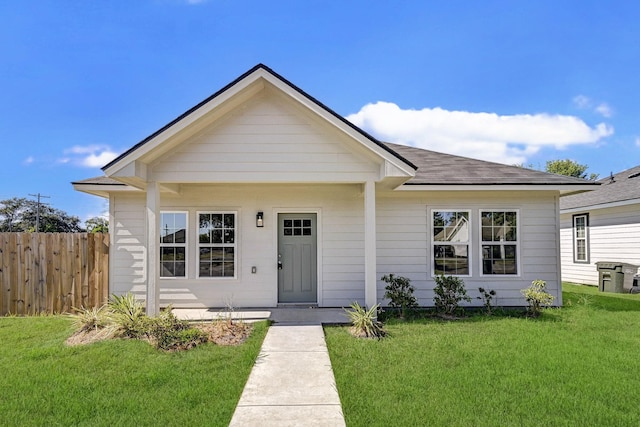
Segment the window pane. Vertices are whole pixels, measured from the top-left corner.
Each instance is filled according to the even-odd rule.
[[[517,274],[517,245],[499,245],[482,245],[483,261],[483,274]]]
[[[233,214],[225,214],[224,217],[224,224],[225,228],[235,228],[235,215]]]
[[[465,275],[469,274],[468,257],[468,245],[433,245],[434,257],[434,271],[436,275],[444,274],[447,275]]]
[[[234,230],[225,230],[224,235],[224,243],[234,243],[234,234],[235,236]]]
[[[214,244],[218,243],[222,243],[222,230],[220,229],[215,229],[211,231],[211,243],[215,243]]]

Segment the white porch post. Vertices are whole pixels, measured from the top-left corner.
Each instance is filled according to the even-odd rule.
[[[371,181],[367,181],[364,185],[364,211],[365,233],[364,239],[365,247],[365,303],[368,308],[372,307],[377,304],[377,277],[376,242],[376,199],[375,182]]]
[[[160,196],[158,183],[154,181],[147,183],[146,211],[147,223],[147,261],[146,259],[147,273],[146,306],[147,315],[154,316],[159,313],[160,300],[159,283],[159,214]]]

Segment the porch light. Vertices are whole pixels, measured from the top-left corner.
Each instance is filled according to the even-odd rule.
[[[258,227],[260,228],[264,226],[263,216],[263,212],[261,211],[257,213],[256,218],[256,227]]]

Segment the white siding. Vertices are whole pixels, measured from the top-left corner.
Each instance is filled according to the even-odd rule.
[[[600,209],[561,215],[561,243],[562,281],[592,285],[598,285],[598,273],[595,262],[604,261],[621,262],[640,266],[640,205],[628,205],[617,207]],[[573,214],[589,213],[588,235],[589,239],[589,263],[573,263]]]
[[[554,194],[550,192],[532,192],[523,197],[522,193],[506,192],[424,192],[409,191],[405,192],[386,193],[378,198],[377,236],[377,253],[378,277],[391,273],[408,277],[412,280],[420,306],[432,306],[435,284],[432,273],[428,215],[431,208],[471,209],[471,277],[463,278],[468,293],[473,298],[472,305],[483,305],[479,298],[479,287],[497,291],[496,303],[503,306],[520,306],[527,305],[519,291],[530,285],[534,279],[546,280],[548,289],[556,298],[556,303],[561,303],[561,289],[558,279],[559,274],[556,202]],[[519,213],[520,274],[516,276],[481,276],[479,209],[517,209]],[[378,281],[378,300],[384,304],[383,298],[385,283]]]
[[[172,303],[177,307],[224,307],[228,302],[238,307],[271,307],[277,305],[277,246],[276,228],[277,212],[318,212],[318,246],[321,261],[318,304],[322,306],[347,306],[355,300],[364,301],[364,227],[362,185],[225,185],[184,185],[179,195],[161,194],[162,210],[189,211],[188,250],[188,279],[160,279],[162,305]],[[113,231],[111,292],[122,293],[132,290],[144,298],[145,262],[144,237],[145,233],[144,212],[145,196],[117,196],[112,197],[113,211],[117,218]],[[197,278],[196,250],[197,224],[196,211],[237,211],[237,251],[237,279],[211,279]],[[265,226],[261,229],[254,226],[257,211],[264,211]],[[257,266],[257,274],[251,274],[251,266]]]
[[[166,154],[152,165],[154,180],[166,182],[363,182],[368,177],[379,177],[381,160],[372,161],[372,157],[353,140],[337,138],[335,131],[276,95],[267,91],[236,110],[179,146],[176,150]]]

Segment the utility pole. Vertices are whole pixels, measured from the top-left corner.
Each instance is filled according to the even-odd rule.
[[[37,197],[37,202],[36,223],[36,232],[39,233],[39,226],[40,212],[41,198],[50,198],[50,196],[46,196],[42,195],[39,193],[35,194],[28,194],[33,197]]]

